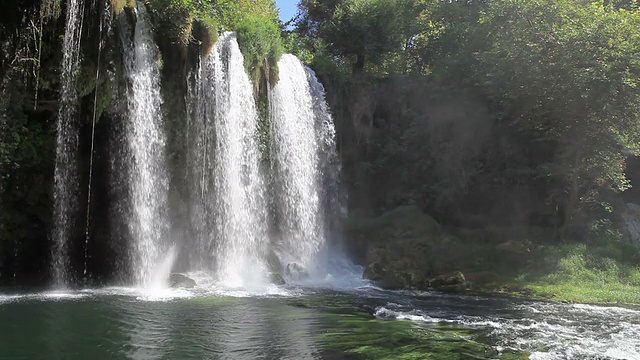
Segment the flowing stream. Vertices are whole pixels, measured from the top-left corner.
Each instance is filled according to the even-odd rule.
[[[69,265],[68,243],[73,225],[77,201],[75,195],[79,187],[77,169],[78,133],[76,122],[78,102],[75,79],[75,71],[78,64],[83,17],[83,0],[68,0],[67,7],[65,33],[63,44],[63,53],[60,102],[57,123],[56,154],[54,180],[54,205],[53,254],[52,268],[54,283],[59,287],[67,286],[69,281],[68,269]]]

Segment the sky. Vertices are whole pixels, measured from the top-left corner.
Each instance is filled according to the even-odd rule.
[[[286,22],[292,19],[295,15],[297,11],[297,5],[299,1],[297,0],[276,0],[277,7],[280,9],[280,17],[283,22]]]

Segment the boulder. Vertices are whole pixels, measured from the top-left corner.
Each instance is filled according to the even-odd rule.
[[[364,278],[377,282],[380,286],[390,289],[428,289],[430,276],[448,271],[440,269],[438,250],[447,247],[446,243],[447,237],[438,223],[415,206],[402,206],[386,213],[379,217],[364,221],[359,219],[357,228],[351,227],[352,231],[357,232],[355,235],[366,239],[366,250]]]
[[[268,278],[269,276],[269,280],[272,284],[279,285],[284,285],[287,283],[286,282],[282,276],[278,273],[274,272],[270,272]]]
[[[290,263],[286,265],[285,270],[285,277],[289,278],[289,279],[298,281],[308,279],[309,275],[305,268],[301,265],[297,263]]]
[[[174,273],[172,273],[169,278],[169,286],[172,288],[192,288],[196,286],[196,282],[192,279],[182,274]]]
[[[430,280],[430,284],[432,288],[436,289],[453,286],[461,286],[465,285],[466,281],[464,276],[461,272],[458,271],[444,275],[440,275]]]
[[[388,268],[379,263],[370,263],[365,269],[362,277],[376,282],[381,286],[387,289],[425,289],[429,287],[429,281],[424,272],[416,271],[413,269],[397,267]]]
[[[365,269],[363,274],[363,278],[366,279],[374,281],[380,281],[384,277],[386,270],[380,263],[376,262],[372,262],[367,265]]]

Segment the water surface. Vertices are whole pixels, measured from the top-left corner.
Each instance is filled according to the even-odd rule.
[[[563,359],[640,359],[640,308],[577,304],[558,304],[499,298],[449,295],[425,292],[388,292],[366,285],[348,290],[298,286],[270,287],[255,291],[221,289],[211,286],[187,290],[169,290],[151,294],[136,289],[118,288],[25,294],[7,293],[0,295],[0,359],[350,359],[502,358]]]

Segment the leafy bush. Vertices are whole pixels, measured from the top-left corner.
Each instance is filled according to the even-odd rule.
[[[258,85],[262,79],[262,75],[273,84],[277,79],[277,63],[281,56],[284,49],[279,26],[266,15],[262,14],[254,14],[246,17],[240,22],[236,30],[239,44],[245,58],[245,65],[254,80],[254,84]]]
[[[208,3],[197,2],[192,0],[154,0],[150,2],[151,11],[157,28],[156,30],[159,37],[169,39],[175,43],[188,44],[190,40],[194,20],[202,13],[209,9]]]

